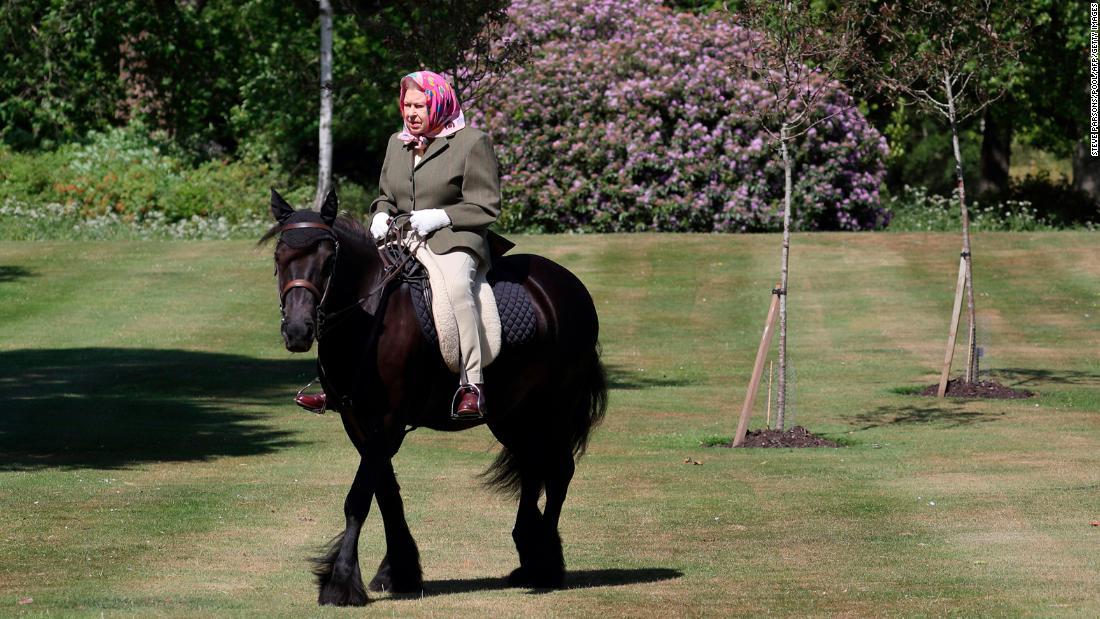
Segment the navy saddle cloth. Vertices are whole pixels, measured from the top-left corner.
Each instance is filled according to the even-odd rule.
[[[510,348],[514,348],[533,340],[537,329],[537,317],[534,305],[526,289],[513,277],[509,277],[506,272],[497,272],[493,269],[487,275],[487,279],[493,291],[497,306],[501,324],[501,353]],[[415,313],[422,332],[428,341],[438,348],[439,344],[431,304],[431,292],[426,277],[409,277],[404,279],[408,283]],[[417,262],[415,268],[424,269]]]

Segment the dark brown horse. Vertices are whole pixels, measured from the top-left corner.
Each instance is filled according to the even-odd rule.
[[[458,377],[447,369],[437,348],[426,339],[419,327],[407,283],[386,278],[380,251],[361,225],[347,217],[336,218],[337,202],[330,192],[321,211],[294,210],[273,190],[271,208],[277,223],[261,241],[278,236],[274,259],[283,315],[282,332],[288,351],[307,352],[317,339],[319,372],[331,407],[338,411],[361,460],[344,505],[346,527],[316,564],[320,604],[361,605],[368,601],[357,560],[359,533],[374,498],[383,517],[387,550],[369,589],[409,593],[423,590],[417,546],[408,527],[391,460],[410,426],[447,431],[465,430],[483,421],[453,421],[449,415]],[[506,349],[485,371],[489,414],[484,421],[504,448],[483,476],[488,486],[519,496],[518,514],[512,533],[521,565],[508,576],[511,585],[533,587],[561,587],[565,568],[557,525],[577,458],[584,452],[592,428],[602,420],[607,404],[606,380],[598,349],[598,320],[590,293],[572,273],[546,258],[517,254],[494,261],[492,277],[521,284],[531,298],[538,321],[534,337],[526,344]],[[547,494],[543,511],[537,506],[543,491]]]

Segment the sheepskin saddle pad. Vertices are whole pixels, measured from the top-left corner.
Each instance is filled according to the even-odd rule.
[[[488,367],[504,348],[517,347],[533,339],[536,333],[537,317],[534,305],[527,291],[517,279],[492,271],[486,272],[479,270],[474,286],[475,300],[480,312],[483,357],[481,366]],[[413,306],[422,332],[429,341],[438,346],[446,366],[454,373],[460,372],[460,346],[456,319],[447,295],[431,292],[445,290],[442,276],[431,257],[423,255],[424,247],[420,245],[415,253],[418,261],[427,270],[429,287],[425,289],[422,278],[407,278],[411,291]]]

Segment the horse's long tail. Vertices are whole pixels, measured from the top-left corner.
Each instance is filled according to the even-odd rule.
[[[519,459],[514,452],[503,446],[502,449],[490,466],[479,475],[486,487],[501,493],[518,497],[522,483],[522,468]]]
[[[608,392],[606,372],[600,358],[600,348],[598,342],[578,364],[584,368],[581,373],[577,391],[579,398],[578,403],[572,407],[571,430],[571,449],[575,458],[579,458],[586,450],[592,430],[601,423],[606,413],[608,402]]]
[[[576,397],[574,405],[568,408],[568,437],[573,458],[578,458],[583,455],[587,447],[592,431],[604,418],[608,403],[608,392],[606,372],[600,358],[600,348],[596,343],[575,366],[574,377],[568,388]],[[521,490],[523,463],[513,451],[504,447],[493,462],[480,476],[487,487],[503,493],[518,496]]]

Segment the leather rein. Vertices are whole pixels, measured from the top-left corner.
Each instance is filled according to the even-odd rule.
[[[400,244],[401,233],[409,217],[409,214],[401,214],[391,218],[382,243],[383,246],[396,246],[403,249],[396,258],[387,251],[379,251],[383,266],[383,276],[374,288],[369,291],[368,295],[341,309],[330,313],[323,309],[335,272],[340,245],[336,234],[332,227],[320,222],[301,222],[286,224],[280,229],[280,235],[288,230],[313,228],[324,231],[335,245],[335,252],[331,259],[333,263],[323,289],[319,289],[314,283],[306,279],[293,279],[286,282],[280,292],[280,309],[282,321],[286,322],[285,305],[285,298],[290,291],[296,288],[304,288],[314,297],[317,309],[317,328],[314,339],[318,341],[342,318],[357,307],[363,309],[363,304],[370,298],[381,294],[387,285],[399,276],[411,262],[415,261],[414,255]]]
[[[331,258],[333,264],[322,291],[310,281],[305,279],[292,279],[282,286],[280,293],[280,308],[282,323],[286,323],[285,297],[294,288],[303,288],[310,292],[316,301],[317,323],[314,338],[318,343],[338,323],[357,309],[370,313],[366,306],[372,297],[376,297],[380,306],[383,302],[382,296],[388,284],[399,277],[410,263],[415,263],[415,259],[411,252],[400,243],[401,232],[409,216],[403,214],[391,218],[382,245],[400,248],[396,257],[387,250],[379,250],[383,268],[383,275],[378,284],[369,291],[368,295],[339,310],[329,313],[324,310],[324,304],[335,272],[340,246],[336,233],[329,225],[318,222],[301,222],[283,225],[279,234],[294,229],[312,228],[325,231],[334,243],[336,251]],[[351,397],[338,395],[329,384],[330,400],[341,402],[343,408],[352,409]],[[319,354],[317,360],[321,378],[326,375],[321,356]],[[301,394],[315,382],[311,381],[297,393]],[[374,332],[380,328],[381,321],[375,321]],[[417,426],[409,426],[404,432],[413,431]],[[376,332],[371,337],[378,337]]]

